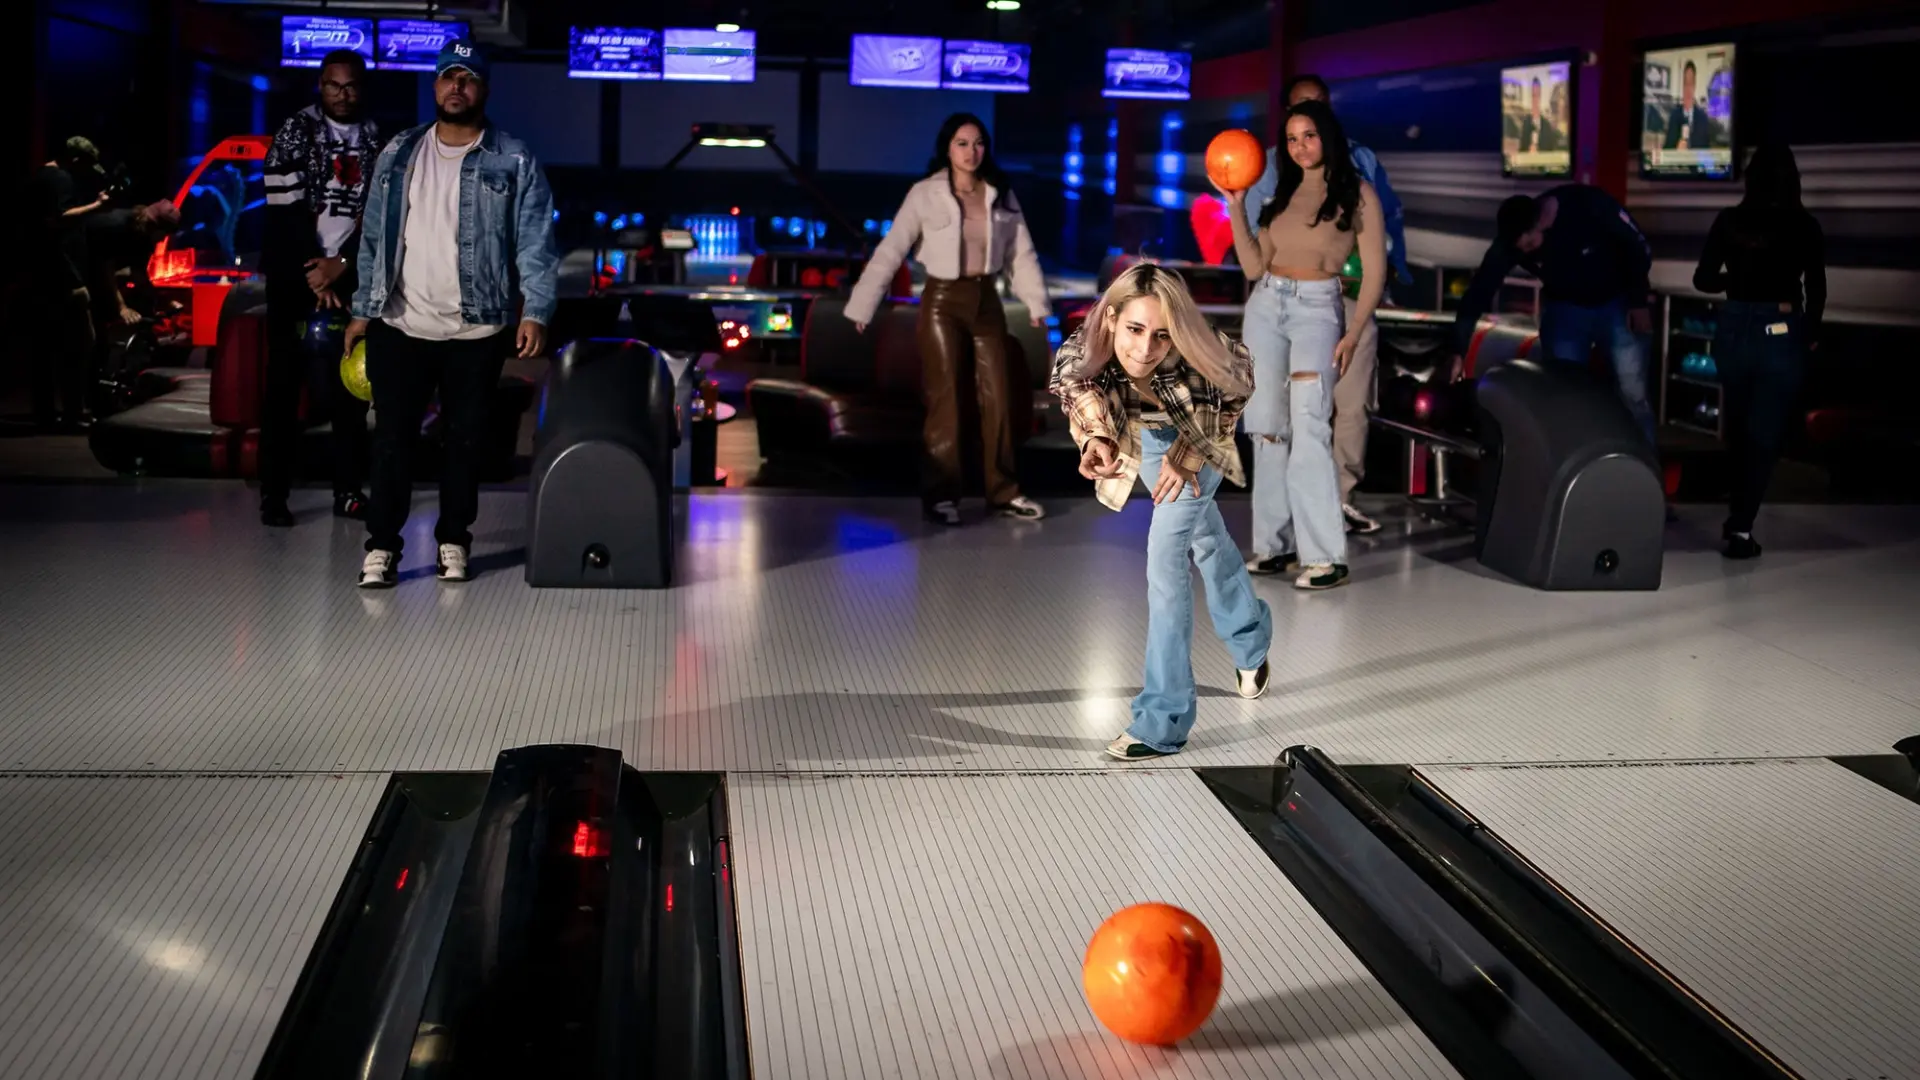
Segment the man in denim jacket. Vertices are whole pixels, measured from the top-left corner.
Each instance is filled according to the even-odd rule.
[[[364,589],[394,586],[411,496],[412,461],[426,409],[437,389],[446,440],[436,537],[438,577],[448,583],[467,580],[472,525],[478,513],[478,452],[486,415],[509,351],[527,359],[541,354],[556,301],[558,259],[552,236],[552,194],[543,172],[526,145],[490,125],[485,117],[488,66],[477,45],[452,40],[439,52],[434,88],[438,122],[404,131],[384,148],[375,166],[363,222],[346,348],[364,335],[376,422],[366,555],[359,582]]]
[[[1374,409],[1378,345],[1377,327],[1371,324],[1364,329],[1351,362],[1336,382],[1333,451],[1338,471],[1342,512],[1349,533],[1376,533],[1382,526],[1352,505],[1352,493],[1363,477],[1369,418]],[[1374,152],[1349,139],[1350,154],[1361,179],[1374,187],[1386,225],[1388,253],[1395,280],[1407,285],[1412,281],[1407,262],[1403,208]],[[1259,209],[1274,196],[1279,182],[1273,149],[1268,150],[1266,171],[1245,197],[1250,226],[1257,236]],[[1295,77],[1288,83],[1286,97],[1288,108],[1308,99],[1330,103],[1330,90],[1320,76],[1308,74]],[[1350,295],[1346,300],[1347,318],[1353,318],[1355,302]]]

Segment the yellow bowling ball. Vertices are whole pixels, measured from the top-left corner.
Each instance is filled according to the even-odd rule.
[[[353,348],[341,361],[340,372],[342,381],[348,392],[360,400],[370,402],[372,398],[371,387],[366,368],[366,342],[364,338],[356,342]]]

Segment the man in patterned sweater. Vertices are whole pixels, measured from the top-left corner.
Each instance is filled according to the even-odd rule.
[[[338,372],[338,355],[312,355],[306,340],[308,323],[317,312],[338,312],[343,322],[354,287],[354,262],[373,164],[380,149],[375,123],[363,117],[361,102],[367,69],[360,54],[342,49],[324,57],[318,83],[319,102],[293,115],[278,130],[264,164],[267,221],[262,260],[268,296],[268,354],[259,451],[262,522],[276,528],[295,523],[287,504],[298,459],[300,390],[306,386],[310,415],[332,421],[333,513],[363,520],[367,500],[361,489],[368,471],[369,447],[366,404],[348,394]]]

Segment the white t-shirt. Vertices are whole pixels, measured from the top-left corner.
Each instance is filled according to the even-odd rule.
[[[364,189],[364,171],[372,162],[362,160],[360,146],[370,141],[363,136],[360,124],[341,124],[322,114],[324,124],[325,158],[330,172],[323,178],[309,178],[308,183],[320,183],[322,188],[321,209],[316,221],[317,240],[326,256],[339,256],[358,224],[361,204],[353,198],[355,186]]]
[[[389,325],[412,337],[429,340],[471,340],[499,333],[503,326],[466,324],[462,321],[458,258],[460,180],[462,161],[479,141],[453,148],[440,141],[437,127],[416,146],[407,195],[408,201],[397,279],[383,316]]]

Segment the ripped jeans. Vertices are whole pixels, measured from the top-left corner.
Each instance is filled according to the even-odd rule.
[[[1303,565],[1345,564],[1347,543],[1332,445],[1333,388],[1337,377],[1333,351],[1344,333],[1345,317],[1340,281],[1297,281],[1268,275],[1257,282],[1246,304],[1242,334],[1255,368],[1255,388],[1241,419],[1253,446],[1253,556],[1260,558],[1295,553]]]

